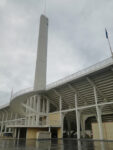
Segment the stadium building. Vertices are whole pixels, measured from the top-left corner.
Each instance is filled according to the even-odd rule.
[[[29,88],[18,92],[11,95],[10,103],[6,105],[0,107],[0,137],[11,136],[18,139],[22,138],[31,139],[38,139],[63,138],[70,137],[79,139],[83,138],[102,139],[100,140],[106,139],[113,140],[113,57],[109,58],[90,67],[80,71],[65,78],[51,84],[46,85],[46,79],[47,57],[48,28],[48,18],[41,14],[40,23],[39,36],[38,43],[37,56],[34,85],[33,88]]]

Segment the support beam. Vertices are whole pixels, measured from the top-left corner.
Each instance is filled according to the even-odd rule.
[[[69,116],[67,116],[67,122],[68,132],[68,136],[70,139],[71,135],[71,121]]]
[[[86,106],[87,104],[86,101],[87,103],[87,98],[81,95],[78,89],[74,87],[70,84],[68,84],[68,86],[74,93],[78,93],[77,94],[81,100]]]
[[[18,132],[17,139],[21,138],[20,137],[20,128],[18,128]]]
[[[42,95],[47,99],[49,99],[49,102],[58,109],[58,104],[56,103],[52,100],[51,99],[47,94],[46,95]]]
[[[57,90],[53,89],[54,93],[59,97],[62,97],[62,96]],[[67,104],[64,100],[64,103],[68,106],[70,105],[68,104]],[[62,99],[63,99],[64,98],[62,98]],[[59,109],[60,109],[60,108],[59,107]]]
[[[97,114],[97,118],[99,130],[100,140],[103,140],[104,139],[103,134],[102,120],[101,115],[101,110],[99,106],[97,104],[98,99],[97,96],[96,87],[94,87],[94,94],[96,107]]]
[[[6,111],[5,115],[6,113],[5,123],[5,134],[7,131],[6,123],[8,119],[8,112]]]
[[[23,103],[21,103],[21,105],[30,111],[34,113],[38,113],[32,108],[31,107],[31,106],[29,106]],[[29,104],[31,105],[31,103]]]
[[[77,94],[75,94],[75,100],[76,114],[76,119],[77,133],[77,138],[79,141],[80,137],[80,112],[77,108]]]
[[[92,80],[88,77],[86,78],[88,82],[89,82],[92,87],[96,87],[96,89],[99,94],[103,99],[103,100],[108,102],[109,100],[105,94],[97,87],[93,80]]]
[[[101,95],[101,93],[96,86],[95,83],[88,78],[87,79],[89,83],[90,83],[93,88],[94,94],[95,103],[96,107],[97,118],[99,131],[100,139],[101,140],[103,140],[104,139],[103,132],[102,120],[101,113],[101,109],[98,105],[98,101],[97,90]],[[101,142],[101,149],[104,150],[105,150],[105,147],[103,142]],[[105,97],[104,96],[104,98],[105,98]]]
[[[81,127],[82,133],[82,137],[85,138],[85,122],[87,118],[87,117],[82,115],[81,120]]]
[[[4,120],[4,112],[2,112],[2,120],[1,131],[1,135],[3,132]]]
[[[62,109],[62,97],[60,95],[59,100],[59,105],[60,113],[60,117],[61,129],[61,133],[63,139],[63,122],[64,118],[63,120],[63,115],[61,111]]]
[[[39,116],[40,118],[39,114],[41,110],[40,106],[41,100],[41,95],[37,95],[37,108],[36,112],[37,110],[36,119],[36,125],[39,125],[39,118],[40,120]]]

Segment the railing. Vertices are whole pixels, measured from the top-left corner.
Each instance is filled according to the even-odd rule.
[[[13,127],[17,126],[28,127],[26,126],[35,127],[42,126],[43,127],[47,126],[47,127],[51,126],[55,127],[53,126],[60,126],[61,125],[59,120],[54,120],[46,122],[46,120],[41,121],[40,120],[38,125],[36,121],[36,120],[29,119],[25,118],[21,118],[12,120],[2,121],[4,122],[0,121],[0,124],[3,124],[7,126],[8,127]]]
[[[3,122],[7,125],[5,126],[32,126],[30,127],[34,126],[44,126],[46,125],[46,121],[41,121],[40,120],[39,125],[37,123],[35,120],[24,118],[18,118],[20,119],[10,120]]]
[[[105,60],[95,64],[96,65],[94,65],[82,70],[71,75],[59,80],[56,82],[50,83],[52,84],[47,85],[47,88],[46,89],[48,90],[52,88],[67,82],[71,81],[73,79],[77,79],[77,78],[85,75],[89,73],[93,73],[92,72],[106,67],[113,64],[113,58],[112,57],[105,59]]]
[[[12,126],[16,125],[20,126],[18,125],[25,125],[26,119],[24,118],[18,118],[20,119],[10,120],[6,121],[6,125],[8,126]]]
[[[48,90],[57,86],[65,83],[70,81],[74,79],[78,79],[76,78],[89,74],[87,73],[91,73],[95,71],[106,67],[113,64],[113,58],[112,57],[105,59],[105,60],[98,63],[94,65],[80,71],[64,78],[59,80],[56,82],[50,83],[52,84],[47,85],[46,90]],[[26,89],[25,89],[15,93],[12,95],[11,100],[18,96],[23,94],[26,93],[31,92],[33,91],[33,87],[31,87]]]
[[[31,88],[28,88],[21,90],[17,92],[12,95],[11,100],[18,96],[23,94],[26,93],[33,91],[33,87],[29,87]]]

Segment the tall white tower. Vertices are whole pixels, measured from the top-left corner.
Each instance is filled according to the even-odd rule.
[[[36,64],[35,75],[34,86],[34,90],[44,90],[46,87],[46,79],[47,63],[47,51],[48,35],[48,18],[43,15],[41,15],[40,20],[39,35],[38,42],[37,57]]]

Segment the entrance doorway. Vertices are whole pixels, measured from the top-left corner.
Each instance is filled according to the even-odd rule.
[[[57,128],[51,128],[51,138],[58,138],[57,132]]]
[[[16,138],[20,138],[18,139],[23,138],[25,139],[26,137],[27,128],[17,128],[16,137]]]

